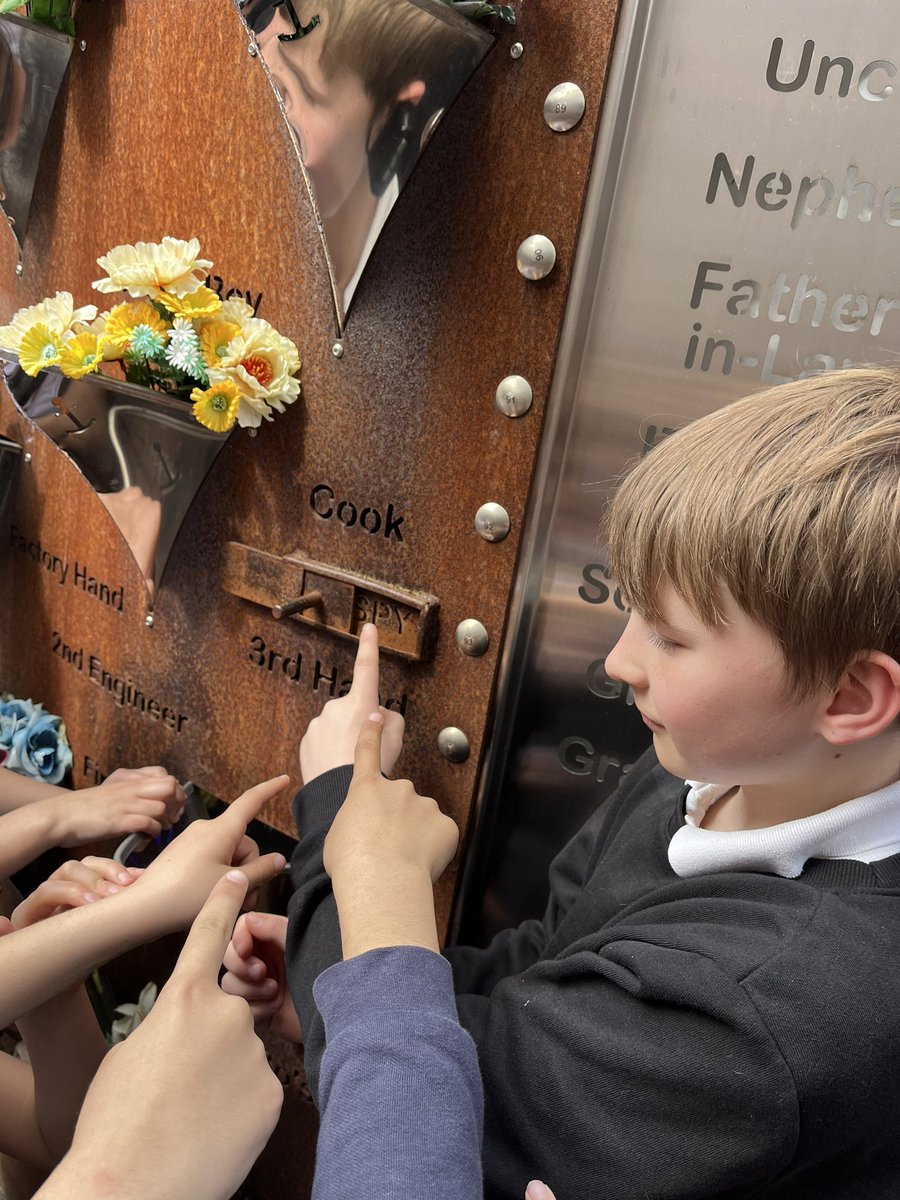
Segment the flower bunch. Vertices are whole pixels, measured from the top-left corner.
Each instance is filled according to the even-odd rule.
[[[60,717],[46,712],[41,704],[35,704],[30,700],[20,700],[7,695],[0,698],[0,765],[21,774],[52,784],[58,784],[72,764],[72,755],[66,735],[65,726]]]
[[[7,326],[0,327],[0,347],[16,352],[21,368],[31,376],[50,366],[75,379],[100,371],[106,363],[118,363],[127,381],[191,399],[196,420],[211,430],[222,433],[236,424],[255,428],[298,398],[300,360],[296,345],[255,314],[252,306],[239,299],[223,300],[204,283],[213,262],[199,257],[199,241],[166,237],[160,242],[117,246],[96,261],[107,274],[91,285],[103,295],[123,291],[131,298],[98,315],[95,304],[76,309],[71,293],[64,292],[18,311]]]

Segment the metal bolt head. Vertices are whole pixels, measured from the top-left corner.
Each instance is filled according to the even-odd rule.
[[[23,459],[24,463],[29,464],[32,462],[32,454],[26,451],[23,455]]]
[[[22,262],[18,262],[15,268],[15,274],[20,277],[24,275],[24,265]]]
[[[532,280],[539,280],[545,277],[552,271],[556,261],[556,249],[550,239],[537,233],[527,238],[519,245],[516,257],[518,271],[527,279]]]
[[[510,519],[507,511],[503,506],[489,501],[480,507],[475,516],[475,529],[481,537],[490,542],[499,542],[506,538],[510,530]]]
[[[472,657],[479,657],[485,653],[489,645],[489,634],[484,625],[476,619],[470,618],[459,623],[455,632],[455,641],[458,648],[463,654]]]
[[[438,747],[442,755],[451,763],[462,763],[468,759],[470,751],[469,740],[463,731],[457,727],[449,726],[441,730],[438,736]]]
[[[510,56],[515,60],[521,58],[524,52],[524,45],[520,42],[514,42],[510,48]]]
[[[343,357],[344,351],[343,345],[339,342],[334,342],[332,349],[333,358],[339,359]]]
[[[87,43],[85,39],[81,39],[79,43],[79,48],[81,52],[86,51]]]
[[[258,50],[257,46],[255,42],[252,41],[247,44],[247,50],[248,54],[252,57],[256,57],[258,54]]]
[[[585,109],[585,98],[582,89],[575,83],[567,82],[558,85],[549,92],[544,103],[543,114],[546,124],[556,132],[565,132],[575,127],[583,117]]]
[[[147,628],[152,628],[154,624],[154,616],[152,612],[151,613],[147,613],[144,619],[144,623]]]
[[[495,400],[498,410],[511,418],[519,417],[525,414],[531,407],[533,400],[533,391],[527,380],[518,375],[510,375],[503,379],[496,390]]]

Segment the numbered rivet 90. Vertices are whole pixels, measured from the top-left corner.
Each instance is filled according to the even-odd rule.
[[[455,641],[458,648],[463,654],[472,657],[479,657],[485,653],[489,645],[489,634],[484,625],[476,619],[470,618],[459,623],[455,632]]]
[[[468,759],[470,751],[469,741],[465,733],[457,727],[450,726],[441,730],[438,736],[438,747],[442,755],[451,763],[462,763]]]
[[[585,99],[583,91],[578,85],[571,82],[565,82],[554,87],[546,97],[543,110],[544,120],[551,129],[557,132],[565,132],[575,127],[582,119],[585,109]]]
[[[530,409],[533,401],[533,391],[527,380],[520,375],[510,375],[503,379],[497,388],[495,399],[497,408],[510,418],[520,417]]]
[[[556,252],[555,247],[548,237],[537,234],[526,238],[518,247],[516,258],[518,270],[527,280],[538,280],[544,278],[552,271],[556,261]]]
[[[510,530],[510,519],[507,510],[497,503],[490,502],[481,506],[478,510],[475,517],[475,529],[481,537],[490,542],[499,542],[506,538]]]

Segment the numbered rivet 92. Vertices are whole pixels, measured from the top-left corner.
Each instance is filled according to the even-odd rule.
[[[459,623],[455,632],[455,641],[458,648],[464,655],[471,657],[479,657],[485,653],[489,645],[489,634],[484,625],[476,619],[470,618]]]
[[[520,375],[510,375],[503,379],[497,388],[495,397],[496,405],[499,411],[511,418],[519,417],[525,414],[531,407],[533,400],[533,391],[527,380]]]
[[[490,542],[499,542],[506,538],[510,530],[510,519],[507,510],[497,503],[489,502],[482,505],[478,510],[475,517],[475,529],[481,537]]]
[[[557,132],[565,132],[575,127],[582,119],[585,109],[585,99],[583,91],[578,85],[571,82],[565,82],[554,87],[546,97],[543,110],[544,120],[551,129]]]
[[[552,271],[556,261],[556,250],[554,245],[547,237],[537,234],[526,238],[518,247],[516,258],[518,271],[528,280],[538,280],[544,278]]]
[[[468,759],[470,751],[469,741],[465,733],[457,727],[449,726],[440,731],[438,738],[438,747],[442,755],[451,763],[462,763]]]

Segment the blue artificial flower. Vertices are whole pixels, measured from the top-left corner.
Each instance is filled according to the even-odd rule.
[[[39,704],[28,722],[20,725],[13,734],[9,757],[4,766],[26,776],[39,779],[51,784],[58,784],[72,764],[73,759],[66,736],[65,727],[60,717],[46,712]]]
[[[29,724],[43,709],[41,705],[34,705],[31,700],[20,700],[7,695],[0,700],[0,750],[10,751],[15,733]]]

